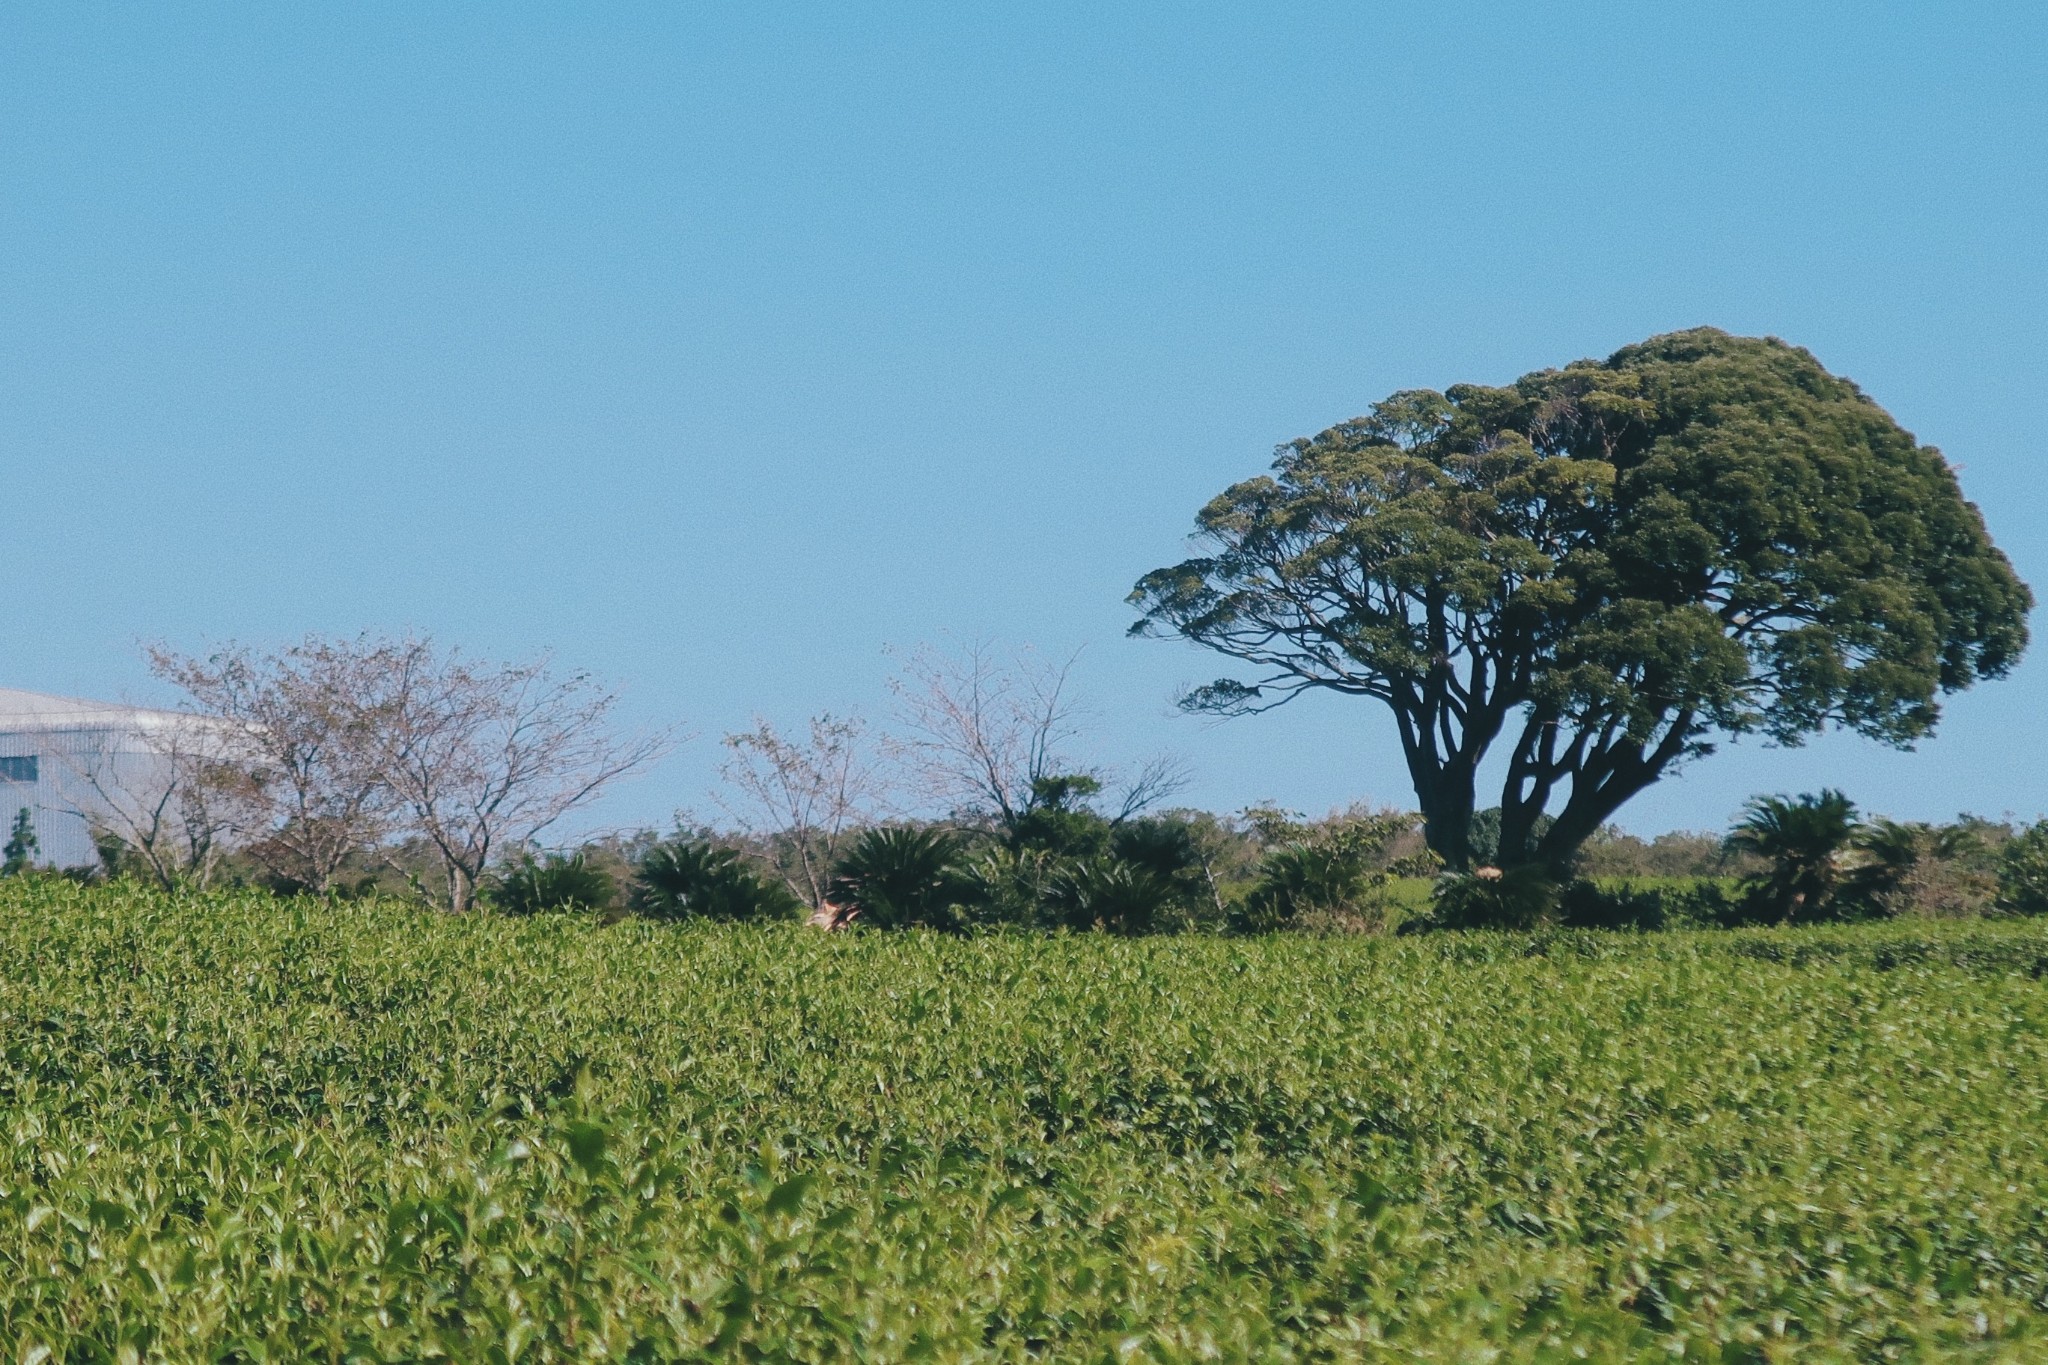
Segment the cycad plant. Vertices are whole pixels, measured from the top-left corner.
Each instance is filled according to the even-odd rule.
[[[1442,866],[1431,854],[1395,860],[1389,856],[1394,841],[1413,827],[1413,816],[1395,812],[1357,813],[1311,825],[1269,806],[1245,812],[1267,848],[1257,867],[1257,880],[1231,913],[1231,927],[1240,932],[1266,932],[1299,925],[1306,917],[1339,917],[1358,928],[1384,928],[1390,911],[1379,891],[1395,876],[1419,875]]]
[[[959,903],[968,895],[960,865],[960,846],[955,836],[941,829],[887,826],[866,830],[854,840],[837,864],[829,895],[835,903],[852,911],[856,923],[891,929],[913,928],[958,929],[964,923]]]
[[[960,909],[968,924],[989,927],[1043,927],[1050,883],[1062,864],[1056,857],[1036,849],[1015,850],[1002,843],[985,844],[960,869],[962,891]]]
[[[1077,930],[1098,930],[1125,935],[1151,933],[1177,898],[1173,883],[1143,866],[1107,855],[1072,862],[1053,875],[1047,889],[1048,906],[1061,926]]]
[[[1828,789],[1794,798],[1775,796],[1753,798],[1724,845],[1731,851],[1751,854],[1767,861],[1768,869],[1745,884],[1745,904],[1750,918],[1777,923],[1809,922],[1837,917],[1844,875],[1843,854],[1859,830],[1857,807],[1840,791]]]
[[[2005,843],[2000,852],[1998,872],[1998,908],[2008,913],[2029,915],[2048,914],[2048,820],[2041,820],[2027,827]]]
[[[1873,915],[1898,914],[1911,901],[1913,884],[1930,861],[1947,856],[1942,833],[1925,824],[1878,818],[1857,829],[1850,840],[1855,862],[1845,871],[1839,900],[1842,906]]]
[[[538,859],[526,853],[502,873],[488,889],[490,903],[507,914],[527,914],[574,908],[598,910],[610,908],[617,898],[617,885],[609,871],[590,865],[585,855],[580,852],[569,856],[551,855]]]
[[[1283,845],[1268,852],[1258,864],[1258,879],[1234,912],[1231,926],[1239,932],[1267,932],[1291,926],[1309,912],[1341,909],[1358,901],[1373,884],[1373,870],[1328,843],[1300,842]]]
[[[805,906],[787,888],[761,875],[735,850],[699,840],[675,839],[656,846],[644,857],[636,873],[629,903],[636,912],[662,919],[704,918],[732,922],[751,922],[799,919]]]

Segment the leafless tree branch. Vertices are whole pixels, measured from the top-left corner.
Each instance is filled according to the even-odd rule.
[[[384,652],[375,644],[310,637],[298,644],[267,655],[233,643],[201,659],[156,645],[146,652],[155,675],[181,688],[197,712],[214,720],[227,741],[217,770],[221,810],[252,856],[277,878],[325,894],[350,857],[381,842],[392,827],[397,802],[377,765],[371,731],[377,712],[361,703],[379,690]]]
[[[411,637],[374,646],[373,689],[356,704],[384,780],[444,865],[449,908],[458,912],[471,908],[478,882],[494,854],[531,841],[618,779],[651,763],[670,747],[667,734],[614,737],[609,726],[617,698],[584,673],[557,675],[546,657],[518,665],[473,661],[454,649],[443,650],[424,638]]]
[[[758,717],[753,729],[723,737],[729,755],[718,770],[739,799],[718,801],[746,832],[766,842],[791,890],[815,909],[824,906],[833,863],[847,834],[871,816],[882,791],[882,776],[860,720],[822,714],[810,720],[806,737],[788,738]]]

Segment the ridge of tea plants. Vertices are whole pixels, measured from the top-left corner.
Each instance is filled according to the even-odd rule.
[[[14,877],[0,885],[0,1332],[10,1360],[1499,1360],[2038,1360],[2048,1354],[2048,1297],[2048,929],[2038,920],[1929,920],[1654,935],[1454,933],[1407,937],[820,934],[798,926],[431,914],[397,900],[340,901]]]

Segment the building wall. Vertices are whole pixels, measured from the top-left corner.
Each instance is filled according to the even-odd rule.
[[[114,792],[130,812],[147,809],[154,795],[162,792],[167,764],[141,733],[102,727],[27,731],[0,731],[0,830],[10,829],[19,809],[28,808],[39,841],[38,864],[54,867],[96,866],[100,859],[93,837],[94,826],[114,824],[112,808],[100,789]],[[6,764],[5,759],[34,759],[34,781],[18,780],[20,764]]]

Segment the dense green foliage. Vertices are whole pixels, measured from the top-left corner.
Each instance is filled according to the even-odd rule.
[[[831,887],[831,898],[868,927],[954,929],[962,924],[961,901],[974,899],[973,887],[960,868],[960,840],[948,830],[885,825],[864,831],[853,840],[837,865]]]
[[[1999,901],[2002,908],[2014,913],[2048,914],[2048,821],[2041,821],[2030,826],[2008,841],[2003,848],[1998,873]]]
[[[1213,863],[1233,852],[1248,863],[1258,857],[1248,840],[1236,849],[1214,847],[1222,827],[1214,818],[1190,811],[1112,819],[1090,804],[1101,786],[1091,778],[1053,777],[1034,782],[1031,801],[1009,821],[981,826],[893,825],[868,828],[853,838],[835,866],[829,892],[833,906],[854,924],[883,929],[927,928],[953,930],[999,927],[1112,932],[1125,935],[1221,926],[1223,914],[1213,880]]]
[[[582,851],[567,855],[551,854],[537,858],[529,854],[518,859],[488,884],[488,898],[492,907],[514,915],[575,908],[602,909],[611,906],[619,895],[616,881],[610,871],[594,864]]]
[[[1915,923],[1705,934],[1300,938],[864,935],[574,916],[435,916],[395,902],[328,903],[237,893],[198,899],[14,877],[0,898],[0,1333],[11,1359],[329,1360],[836,1359],[2040,1360],[2048,1350],[2048,935],[2039,921]]]
[[[1432,846],[1454,871],[1470,866],[1476,774],[1497,740],[1507,750],[1496,857],[1503,866],[1534,859],[1558,868],[1630,797],[1725,734],[1761,731],[1788,743],[1832,723],[1899,745],[1930,732],[1940,695],[2007,672],[2025,646],[2030,598],[1937,450],[1920,444],[1856,387],[1787,343],[1701,328],[1652,338],[1607,357],[1529,374],[1509,386],[1397,392],[1360,418],[1282,447],[1271,474],[1232,485],[1198,514],[1203,555],[1145,575],[1131,595],[1144,617],[1134,629],[1190,640],[1256,667],[1254,681],[1224,679],[1189,696],[1195,709],[1256,712],[1315,688],[1375,699],[1391,708]]]
[[[1525,862],[1508,868],[1482,867],[1470,872],[1451,872],[1440,878],[1434,891],[1432,913],[1426,927],[1445,929],[1493,928],[1527,930],[1556,921],[1565,886],[1544,864]]]
[[[1752,798],[1727,841],[1730,848],[1751,854],[1767,863],[1767,871],[1752,879],[1745,896],[1756,920],[1773,923],[1823,920],[1838,917],[1838,895],[1843,879],[1841,855],[1859,829],[1857,808],[1843,793],[1831,789],[1794,798],[1772,796]]]
[[[1315,923],[1373,930],[1391,928],[1397,921],[1392,900],[1381,891],[1399,875],[1430,870],[1435,864],[1431,856],[1394,858],[1391,851],[1414,824],[1412,817],[1398,813],[1353,813],[1309,823],[1268,807],[1247,812],[1264,851],[1253,870],[1256,878],[1233,907],[1229,923],[1241,932],[1265,932]]]
[[[636,870],[629,904],[637,913],[659,919],[705,919],[730,922],[758,922],[795,919],[803,914],[803,904],[785,887],[773,881],[735,850],[698,839],[679,837],[654,846],[645,853]]]

